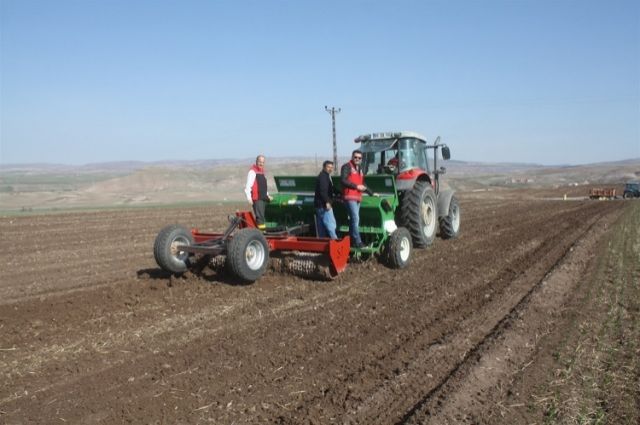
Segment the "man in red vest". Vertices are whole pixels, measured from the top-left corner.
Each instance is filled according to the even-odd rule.
[[[245,187],[245,194],[249,203],[252,205],[257,224],[259,229],[264,230],[265,228],[265,212],[266,202],[268,202],[272,199],[267,190],[267,182],[264,169],[265,159],[265,155],[257,155],[256,162],[249,170]]]
[[[341,173],[342,197],[347,208],[349,216],[349,226],[352,246],[361,249],[364,245],[361,239],[359,231],[359,211],[362,198],[362,192],[366,192],[370,195],[374,194],[364,184],[364,175],[361,166],[363,153],[359,150],[352,151],[352,159],[341,167]]]

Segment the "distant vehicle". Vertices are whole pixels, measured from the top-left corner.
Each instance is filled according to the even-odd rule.
[[[589,195],[590,200],[591,199],[614,199],[616,196],[616,189],[614,188],[591,188]]]
[[[623,198],[627,199],[634,198],[640,198],[640,182],[627,182],[625,185],[623,194]]]

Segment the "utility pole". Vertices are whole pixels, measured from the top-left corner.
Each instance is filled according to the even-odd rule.
[[[335,118],[335,114],[341,112],[341,109],[333,107],[329,108],[325,106],[326,111],[331,114],[332,120],[333,147],[334,175],[339,173],[337,157],[337,150],[336,133]]]

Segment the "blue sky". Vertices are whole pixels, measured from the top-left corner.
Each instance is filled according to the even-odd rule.
[[[331,156],[331,121],[324,105],[343,108],[337,116],[338,152],[346,156],[355,146],[352,140],[359,134],[376,131],[414,130],[433,140],[438,134],[451,148],[454,160],[576,164],[640,157],[640,1],[348,1],[242,1],[0,0],[0,164],[42,162],[74,164],[127,160],[246,158],[261,152],[269,156]]]

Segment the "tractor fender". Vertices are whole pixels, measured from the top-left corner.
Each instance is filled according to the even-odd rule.
[[[398,191],[408,191],[412,190],[415,185],[416,181],[426,181],[430,184],[432,184],[432,180],[428,174],[419,170],[409,170],[412,172],[402,173],[411,178],[396,178],[396,187]]]
[[[438,217],[442,217],[447,215],[449,211],[450,202],[455,192],[451,189],[444,189],[438,192],[437,199],[437,205]]]

